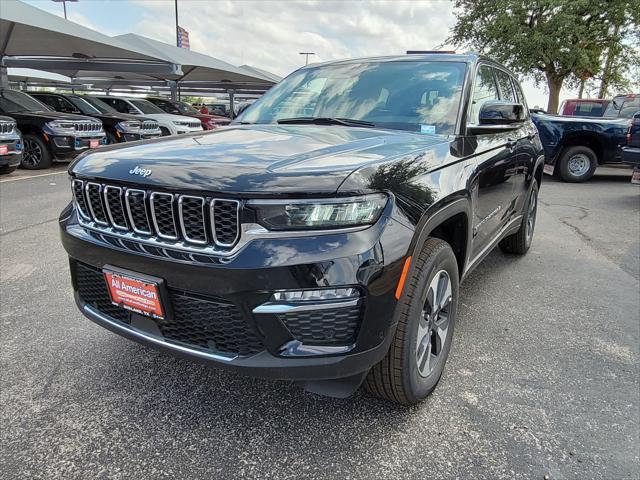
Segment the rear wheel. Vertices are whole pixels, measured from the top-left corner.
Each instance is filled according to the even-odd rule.
[[[458,294],[458,268],[456,258],[449,244],[437,238],[429,238],[414,262],[412,276],[406,280],[405,292],[398,303],[398,322],[394,337],[389,351],[383,360],[372,368],[365,381],[365,388],[374,395],[405,405],[414,404],[424,399],[433,391],[441,377],[451,346],[455,323]]]
[[[23,158],[21,164],[23,168],[32,170],[49,168],[52,163],[52,158],[47,146],[42,139],[34,135],[24,135],[23,140],[24,147],[23,154]]]
[[[565,150],[560,158],[559,167],[560,178],[565,181],[575,183],[587,181],[592,177],[597,167],[597,157],[593,150],[584,146],[573,146]]]
[[[520,228],[516,233],[502,239],[499,244],[502,251],[506,253],[525,254],[531,246],[535,225],[537,213],[538,186],[536,181],[534,181],[529,196],[525,213]]]

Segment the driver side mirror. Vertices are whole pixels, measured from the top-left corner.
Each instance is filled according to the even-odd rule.
[[[514,130],[520,127],[526,119],[526,113],[523,105],[519,103],[499,100],[485,102],[481,107],[479,114],[479,124],[468,127],[471,134],[496,133]]]

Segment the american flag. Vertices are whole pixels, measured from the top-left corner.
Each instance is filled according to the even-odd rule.
[[[184,48],[186,49],[190,49],[189,36],[189,32],[185,29],[181,27],[178,27],[178,47]]]

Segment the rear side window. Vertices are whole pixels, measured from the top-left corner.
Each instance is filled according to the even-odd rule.
[[[517,100],[510,77],[507,73],[501,70],[495,69],[495,73],[496,77],[500,90],[502,99],[507,101],[516,102]]]
[[[474,83],[473,92],[470,115],[468,123],[477,125],[479,122],[479,114],[481,107],[485,102],[499,99],[498,88],[493,73],[493,69],[485,65],[481,65],[478,69]]]

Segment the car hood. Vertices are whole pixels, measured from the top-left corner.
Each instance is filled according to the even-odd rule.
[[[17,120],[24,119],[28,119],[39,118],[45,121],[49,121],[58,119],[62,119],[71,121],[80,120],[85,120],[100,121],[88,116],[51,111],[30,112],[21,112],[11,113],[10,115]]]
[[[353,171],[363,166],[386,162],[407,155],[424,156],[424,152],[437,147],[448,151],[449,137],[369,128],[356,128],[339,126],[291,125],[248,125],[235,126],[200,134],[160,139],[136,146],[121,147],[111,146],[82,156],[71,166],[71,172],[79,176],[182,191],[203,191],[271,196],[281,194],[332,194]],[[137,175],[142,169],[151,173],[145,176]]]
[[[146,114],[140,115],[140,117],[144,116],[145,117],[154,119],[160,122],[170,123],[174,121],[183,121],[187,120],[193,117],[186,117],[181,115],[167,114],[168,113],[160,114],[148,114],[144,113]]]

